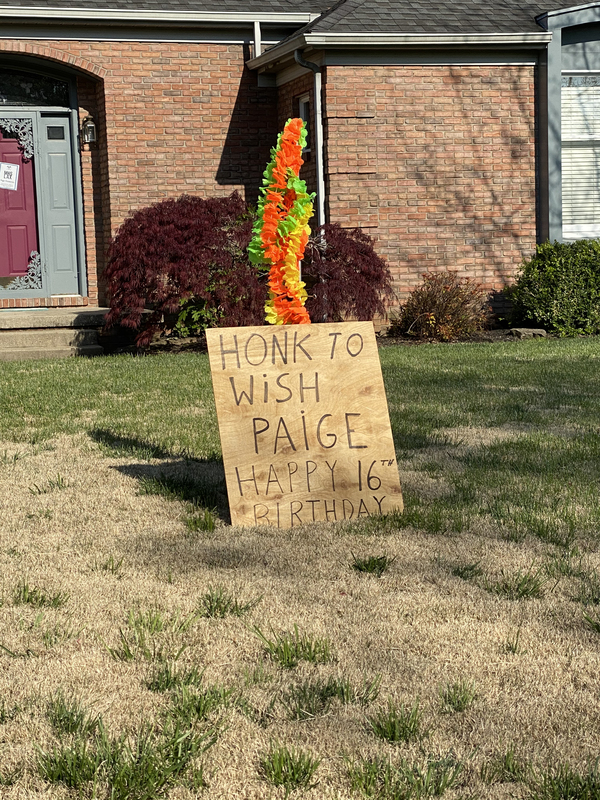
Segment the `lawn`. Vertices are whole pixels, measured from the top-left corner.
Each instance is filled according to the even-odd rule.
[[[588,339],[385,348],[380,351],[406,508],[405,514],[281,530],[230,527],[207,356],[195,354],[0,364],[0,797],[8,798],[282,798],[289,794],[309,798],[407,800],[430,797],[592,800],[600,797],[600,774],[595,769],[600,731],[600,558],[598,554],[600,450],[600,340]]]

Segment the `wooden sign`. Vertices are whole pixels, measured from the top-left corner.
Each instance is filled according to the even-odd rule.
[[[374,330],[372,322],[348,322],[343,323],[210,329],[206,332],[232,521],[236,525],[266,525],[287,528],[318,521],[354,520],[403,509],[397,465]]]

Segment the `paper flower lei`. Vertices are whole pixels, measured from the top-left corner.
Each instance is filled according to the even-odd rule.
[[[310,231],[308,223],[313,214],[313,201],[315,194],[307,194],[305,182],[298,177],[303,161],[301,157],[302,150],[306,143],[306,130],[303,120],[296,118],[287,121],[283,132],[279,134],[276,147],[271,150],[271,160],[265,171],[257,210],[258,218],[253,230],[253,237],[248,249],[250,260],[257,265],[269,265],[269,298],[265,304],[266,322],[272,324],[297,324],[310,323],[310,318],[304,306],[307,296],[304,283],[300,280],[299,263],[303,256]]]

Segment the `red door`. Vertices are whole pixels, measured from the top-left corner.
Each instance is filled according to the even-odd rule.
[[[4,138],[0,129],[0,162],[19,164],[18,186],[16,191],[0,188],[0,282],[5,283],[2,279],[24,275],[27,271],[31,252],[38,250],[37,235],[35,190],[34,185],[33,160],[24,161],[17,139]]]

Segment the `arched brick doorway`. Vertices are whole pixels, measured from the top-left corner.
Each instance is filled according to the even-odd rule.
[[[24,63],[0,61],[0,163],[10,165],[0,175],[0,300],[73,297],[86,295],[85,256],[78,133],[77,96],[75,78],[49,62],[35,59]]]

